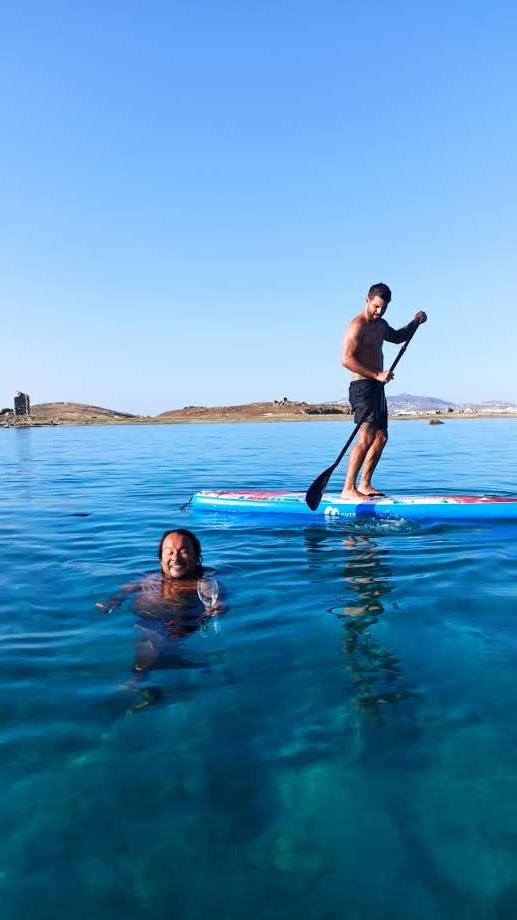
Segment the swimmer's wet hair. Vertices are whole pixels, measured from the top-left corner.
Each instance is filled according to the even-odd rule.
[[[199,572],[202,571],[202,553],[200,541],[193,532],[185,528],[175,528],[164,532],[161,538],[158,550],[158,558],[161,562],[162,551],[164,542],[169,535],[176,534],[186,537],[191,542],[196,558],[196,565]]]

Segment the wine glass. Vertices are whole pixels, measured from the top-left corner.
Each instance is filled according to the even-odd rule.
[[[213,577],[204,576],[197,581],[197,591],[199,598],[207,611],[213,608],[217,601],[219,590],[217,580]]]

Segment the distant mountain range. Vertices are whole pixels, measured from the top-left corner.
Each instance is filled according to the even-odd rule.
[[[423,412],[446,411],[450,408],[457,408],[454,402],[445,400],[430,396],[421,396],[409,394],[402,394],[391,396],[387,395],[388,410],[390,414],[409,412]]]
[[[513,401],[490,400],[481,402],[457,403],[433,397],[405,394],[387,396],[388,407],[390,414],[409,412],[420,412],[447,411],[449,408],[456,411],[463,410],[471,410],[477,412],[484,412],[517,411],[517,400]]]
[[[388,410],[391,415],[418,412],[446,412],[450,410],[456,412],[496,413],[503,412],[517,412],[517,400],[489,400],[478,402],[457,403],[453,401],[444,400],[436,397],[423,396],[410,394],[387,395]],[[328,404],[334,404],[348,405],[348,399],[343,398]]]

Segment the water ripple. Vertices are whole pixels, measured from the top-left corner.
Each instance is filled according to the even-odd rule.
[[[183,507],[200,487],[261,487],[303,489],[333,460],[349,433],[350,425],[315,423],[305,425],[150,426],[0,430],[0,615],[3,854],[3,906],[7,917],[77,915],[79,902],[85,917],[205,916],[217,909],[230,918],[269,911],[278,916],[336,916],[336,904],[346,903],[351,916],[440,918],[513,916],[517,883],[515,852],[516,657],[517,527],[371,521],[335,526],[288,527],[207,516],[196,519]],[[448,421],[440,430],[415,422],[394,423],[378,480],[387,490],[515,493],[516,422]],[[146,629],[161,630],[162,623],[141,623],[130,599],[108,616],[94,604],[157,568],[156,549],[163,529],[193,526],[201,539],[206,564],[218,570],[226,611],[214,620],[192,615],[174,640],[164,636],[161,663],[143,674],[134,668]]]

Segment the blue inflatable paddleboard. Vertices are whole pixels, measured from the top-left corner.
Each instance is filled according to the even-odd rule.
[[[203,490],[194,494],[190,501],[190,507],[195,510],[215,512],[252,514],[281,516],[286,519],[303,519],[304,523],[366,518],[399,518],[409,520],[476,520],[480,521],[499,520],[517,520],[517,496],[509,497],[465,495],[433,495],[393,496],[371,499],[359,502],[343,499],[337,494],[326,493],[316,511],[311,511],[305,502],[305,492],[296,492],[249,489],[245,490]]]

